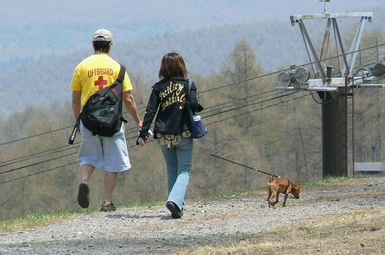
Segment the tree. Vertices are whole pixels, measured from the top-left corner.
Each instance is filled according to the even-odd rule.
[[[248,96],[258,92],[263,88],[256,78],[262,73],[262,69],[256,61],[256,55],[254,50],[250,44],[244,39],[236,44],[234,50],[230,52],[226,60],[223,65],[222,70],[223,75],[226,82],[232,86],[224,92],[228,94],[228,98],[233,100],[237,99],[236,105],[246,106],[238,112],[242,113],[247,112],[249,108],[247,106],[251,100]],[[236,117],[235,119],[238,124],[243,130],[244,133],[247,133],[249,128],[253,125],[253,119],[249,114],[245,114],[241,117]]]

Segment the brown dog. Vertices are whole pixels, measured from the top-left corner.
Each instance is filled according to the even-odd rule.
[[[278,203],[278,198],[280,193],[283,193],[285,196],[283,204],[284,208],[286,204],[286,201],[290,193],[297,199],[299,198],[301,184],[296,185],[287,178],[281,178],[276,176],[272,176],[272,177],[268,183],[268,197],[267,199],[269,207],[272,206],[274,207],[275,204]],[[275,202],[271,201],[275,198],[276,198]]]

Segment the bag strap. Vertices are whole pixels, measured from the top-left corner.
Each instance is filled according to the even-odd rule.
[[[117,79],[118,82],[123,83],[125,73],[126,69],[127,68],[123,65],[119,63],[120,65],[120,69]]]
[[[189,100],[189,95],[191,90],[192,84],[193,81],[190,78],[188,81],[188,88],[186,96],[186,107],[189,115],[192,121],[193,116],[193,112],[191,108],[191,106]]]
[[[189,86],[188,89],[188,94],[191,90],[193,81],[190,79],[188,81]]]
[[[72,145],[74,142],[77,132],[80,127],[80,114],[79,117],[76,122],[74,126],[68,141],[68,144]]]
[[[192,82],[194,82],[190,79],[188,79],[188,87],[186,95],[187,100],[189,103],[189,97],[192,86]]]

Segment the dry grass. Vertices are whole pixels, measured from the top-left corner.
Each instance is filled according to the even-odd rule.
[[[273,229],[251,237],[245,237],[241,242],[215,246],[203,246],[190,249],[183,249],[176,253],[179,255],[196,254],[276,254],[359,254],[385,254],[385,208],[379,208],[365,211],[360,210],[354,213],[339,215],[330,215],[316,218],[299,223]]]

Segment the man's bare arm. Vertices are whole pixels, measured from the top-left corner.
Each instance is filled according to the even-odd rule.
[[[79,117],[81,110],[81,91],[73,91],[72,94],[72,108],[75,120],[77,120]]]
[[[139,116],[137,109],[136,101],[135,101],[134,97],[130,91],[126,91],[128,92],[123,92],[123,101],[126,109],[132,117],[137,124],[138,127],[140,128],[142,125],[142,121]]]

